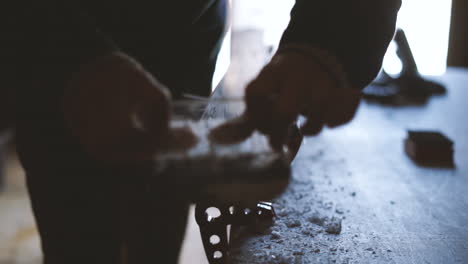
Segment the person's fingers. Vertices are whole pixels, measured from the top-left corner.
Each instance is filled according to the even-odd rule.
[[[164,94],[157,90],[158,88],[151,87],[155,90],[153,94],[148,95],[144,98],[140,98],[137,102],[135,113],[141,121],[141,125],[143,129],[147,132],[152,133],[157,133],[165,131],[168,129],[170,116],[170,101]]]
[[[319,134],[322,130],[325,124],[325,118],[324,113],[326,109],[325,99],[323,102],[319,102],[316,98],[312,98],[308,104],[303,103],[301,109],[300,114],[306,117],[306,122],[301,125],[300,129],[301,133],[307,136],[313,136]],[[310,98],[305,98],[306,101]]]
[[[246,85],[245,95],[247,100],[251,99],[255,99],[261,97],[265,97],[265,95],[269,93],[274,87],[271,86],[271,81],[269,77],[271,75],[269,70],[264,69],[256,78],[249,82],[247,86]]]
[[[330,106],[326,113],[325,118],[325,123],[330,127],[335,127],[346,123],[352,120],[356,112],[359,105],[361,94],[357,91],[349,90],[351,91],[341,91],[341,93],[338,93],[333,96],[333,101]]]
[[[255,118],[258,116],[263,116],[269,107],[271,107],[272,102],[276,100],[277,90],[277,85],[273,82],[271,77],[272,75],[269,70],[263,69],[259,76],[250,82],[247,86],[245,91],[246,113],[250,118]]]
[[[324,124],[323,120],[320,115],[316,115],[315,118],[311,117],[309,117],[305,123],[300,127],[300,131],[305,135],[309,136],[313,136],[319,134],[322,130],[324,126]]]
[[[247,120],[246,116],[245,115],[226,122],[217,127],[210,131],[209,135],[209,139],[216,143],[221,144],[233,144],[241,142],[246,139],[252,134],[255,129],[256,128],[250,124]]]
[[[279,138],[273,135],[271,135],[267,138],[269,138],[269,143],[271,147],[274,151],[281,152],[283,149],[283,144],[282,139]]]
[[[166,147],[171,150],[174,151],[184,151],[189,149],[193,147],[198,143],[199,139],[193,132],[190,127],[183,127],[179,128],[174,128],[170,129],[170,133],[166,140],[168,141]]]
[[[270,145],[274,151],[283,152],[283,148],[287,140],[288,132],[288,126],[278,126],[277,129],[271,131],[271,133],[268,133],[268,136]]]
[[[287,149],[287,153],[286,153],[290,161],[294,159],[298,152],[302,143],[303,139],[303,135],[297,125],[296,122],[295,122],[290,125],[290,126],[288,130],[288,134],[286,142]]]
[[[273,113],[279,100],[278,85],[271,76],[271,73],[267,71],[263,71],[263,73],[248,85],[246,89],[246,93],[245,97],[246,105],[245,115],[248,120],[254,124],[256,129],[263,133],[270,131],[275,123],[276,116]]]
[[[218,143],[225,144],[232,144],[240,142],[250,136],[253,132],[256,129],[263,133],[268,135],[275,124],[272,114],[279,99],[279,88],[278,83],[274,81],[273,73],[271,68],[267,66],[260,72],[258,76],[247,85],[245,95],[246,110],[242,116],[233,120],[229,121],[214,129],[210,133],[210,139]]]

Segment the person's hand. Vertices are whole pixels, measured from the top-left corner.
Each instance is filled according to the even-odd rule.
[[[287,137],[290,124],[296,120],[299,115],[304,115],[307,119],[300,131],[305,135],[317,135],[325,125],[333,127],[346,123],[352,119],[356,111],[360,97],[360,93],[346,87],[339,87],[338,81],[321,65],[317,63],[312,59],[295,52],[287,52],[283,54],[277,54],[272,60],[248,86],[246,90],[246,99],[247,109],[245,114],[248,121],[261,132],[269,136],[271,145],[276,149],[281,148]]]
[[[121,53],[113,53],[97,59],[91,63],[82,67],[80,71],[73,77],[63,99],[63,104],[65,119],[73,134],[77,137],[85,151],[96,159],[109,162],[130,161],[139,161],[152,159],[157,151],[167,147],[173,134],[181,134],[171,132],[169,127],[170,113],[170,95],[167,89],[145,70],[136,61]],[[189,145],[194,141],[193,135],[188,132],[184,133]]]
[[[219,127],[212,132],[211,137],[219,142],[233,143],[243,139],[256,129],[267,135],[273,148],[277,150],[282,150],[288,136],[288,130],[292,123],[296,121],[299,115],[306,117],[306,122],[301,128],[301,132],[305,135],[317,135],[324,126],[334,127],[346,123],[353,118],[360,100],[360,92],[342,85],[330,72],[312,58],[305,56],[301,53],[287,51],[275,55],[271,61],[247,87],[245,96],[246,110],[242,116],[235,120]]]

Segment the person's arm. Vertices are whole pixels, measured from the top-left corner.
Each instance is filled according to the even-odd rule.
[[[308,119],[300,130],[306,135],[319,134],[324,126],[334,127],[349,122],[354,116],[360,102],[360,90],[372,81],[379,71],[387,48],[394,34],[397,14],[402,0],[349,0],[345,1],[331,0],[297,0],[291,15],[291,21],[282,38],[279,49],[272,59],[246,88],[246,111],[240,119],[222,126],[211,134],[213,138],[222,143],[226,131],[235,127],[243,127],[244,137],[236,138],[236,142],[250,135],[255,129],[269,136],[271,144],[275,149],[282,150],[287,139],[289,126],[301,115]]]
[[[2,70],[0,77],[16,93],[17,103],[24,104],[25,111],[35,111],[31,105],[57,104],[62,107],[64,121],[70,131],[80,142],[84,150],[95,159],[107,162],[146,159],[150,159],[156,151],[157,140],[162,140],[163,134],[167,134],[169,99],[169,95],[166,89],[144,70],[140,64],[120,51],[109,38],[99,31],[97,25],[81,11],[79,7],[73,5],[74,1],[47,0],[43,1],[30,1],[20,4],[14,3],[2,8],[2,12],[7,42],[1,44]]]
[[[280,50],[294,49],[298,46],[304,45],[310,47],[309,52],[311,57],[319,60],[326,64],[333,64],[336,61],[328,61],[327,57],[334,56],[337,63],[341,64],[352,87],[358,89],[362,89],[374,79],[380,69],[384,55],[394,35],[397,15],[402,0],[359,0],[339,1],[335,0],[325,1],[297,0],[291,14],[291,21],[283,36],[280,46]]]

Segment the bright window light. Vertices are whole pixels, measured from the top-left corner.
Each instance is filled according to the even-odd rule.
[[[403,0],[403,5],[400,11],[397,26],[404,30],[420,72],[426,75],[441,75],[445,73],[448,50],[452,0]],[[289,13],[295,1],[291,0],[234,0],[233,5],[243,12],[238,12],[234,20],[234,28],[239,29],[249,29],[256,28],[264,30],[264,41],[266,45],[276,47],[281,36],[289,21]],[[401,70],[401,63],[395,53],[395,46],[391,45],[384,61],[384,67],[387,72],[391,74],[398,74]]]
[[[276,47],[282,35],[290,20],[290,12],[296,0],[233,0],[233,6],[236,11],[234,13],[233,28],[239,30],[245,30],[258,29],[263,31],[265,45]]]
[[[397,48],[396,43],[392,42],[389,47],[385,56],[384,61],[384,65],[385,71],[391,75],[397,75],[401,72],[402,68],[402,63],[399,59],[396,54]]]
[[[448,50],[452,0],[404,0],[402,8],[399,14],[397,26],[403,29],[405,32],[419,70],[421,74],[430,75],[441,75],[445,73]],[[401,70],[401,64],[395,53],[395,47],[391,45],[384,61],[384,69],[391,74],[398,74]]]
[[[232,33],[230,29],[226,32],[226,35],[223,41],[217,58],[215,70],[212,81],[212,90],[214,90],[218,85],[221,81],[228,70],[230,64],[231,50],[231,37]]]

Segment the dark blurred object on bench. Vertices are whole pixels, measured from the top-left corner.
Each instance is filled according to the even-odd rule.
[[[453,148],[454,142],[440,132],[434,131],[408,131],[408,136],[405,141],[405,151],[414,161],[421,165],[443,167],[454,167],[454,150]]]
[[[402,70],[398,77],[389,76],[383,69],[374,82],[365,89],[363,93],[365,99],[384,104],[398,105],[419,104],[424,104],[433,95],[445,94],[446,90],[443,85],[429,80],[427,80],[420,75],[415,61],[405,34],[402,29],[398,29],[394,40],[397,45],[397,54],[402,64]]]

